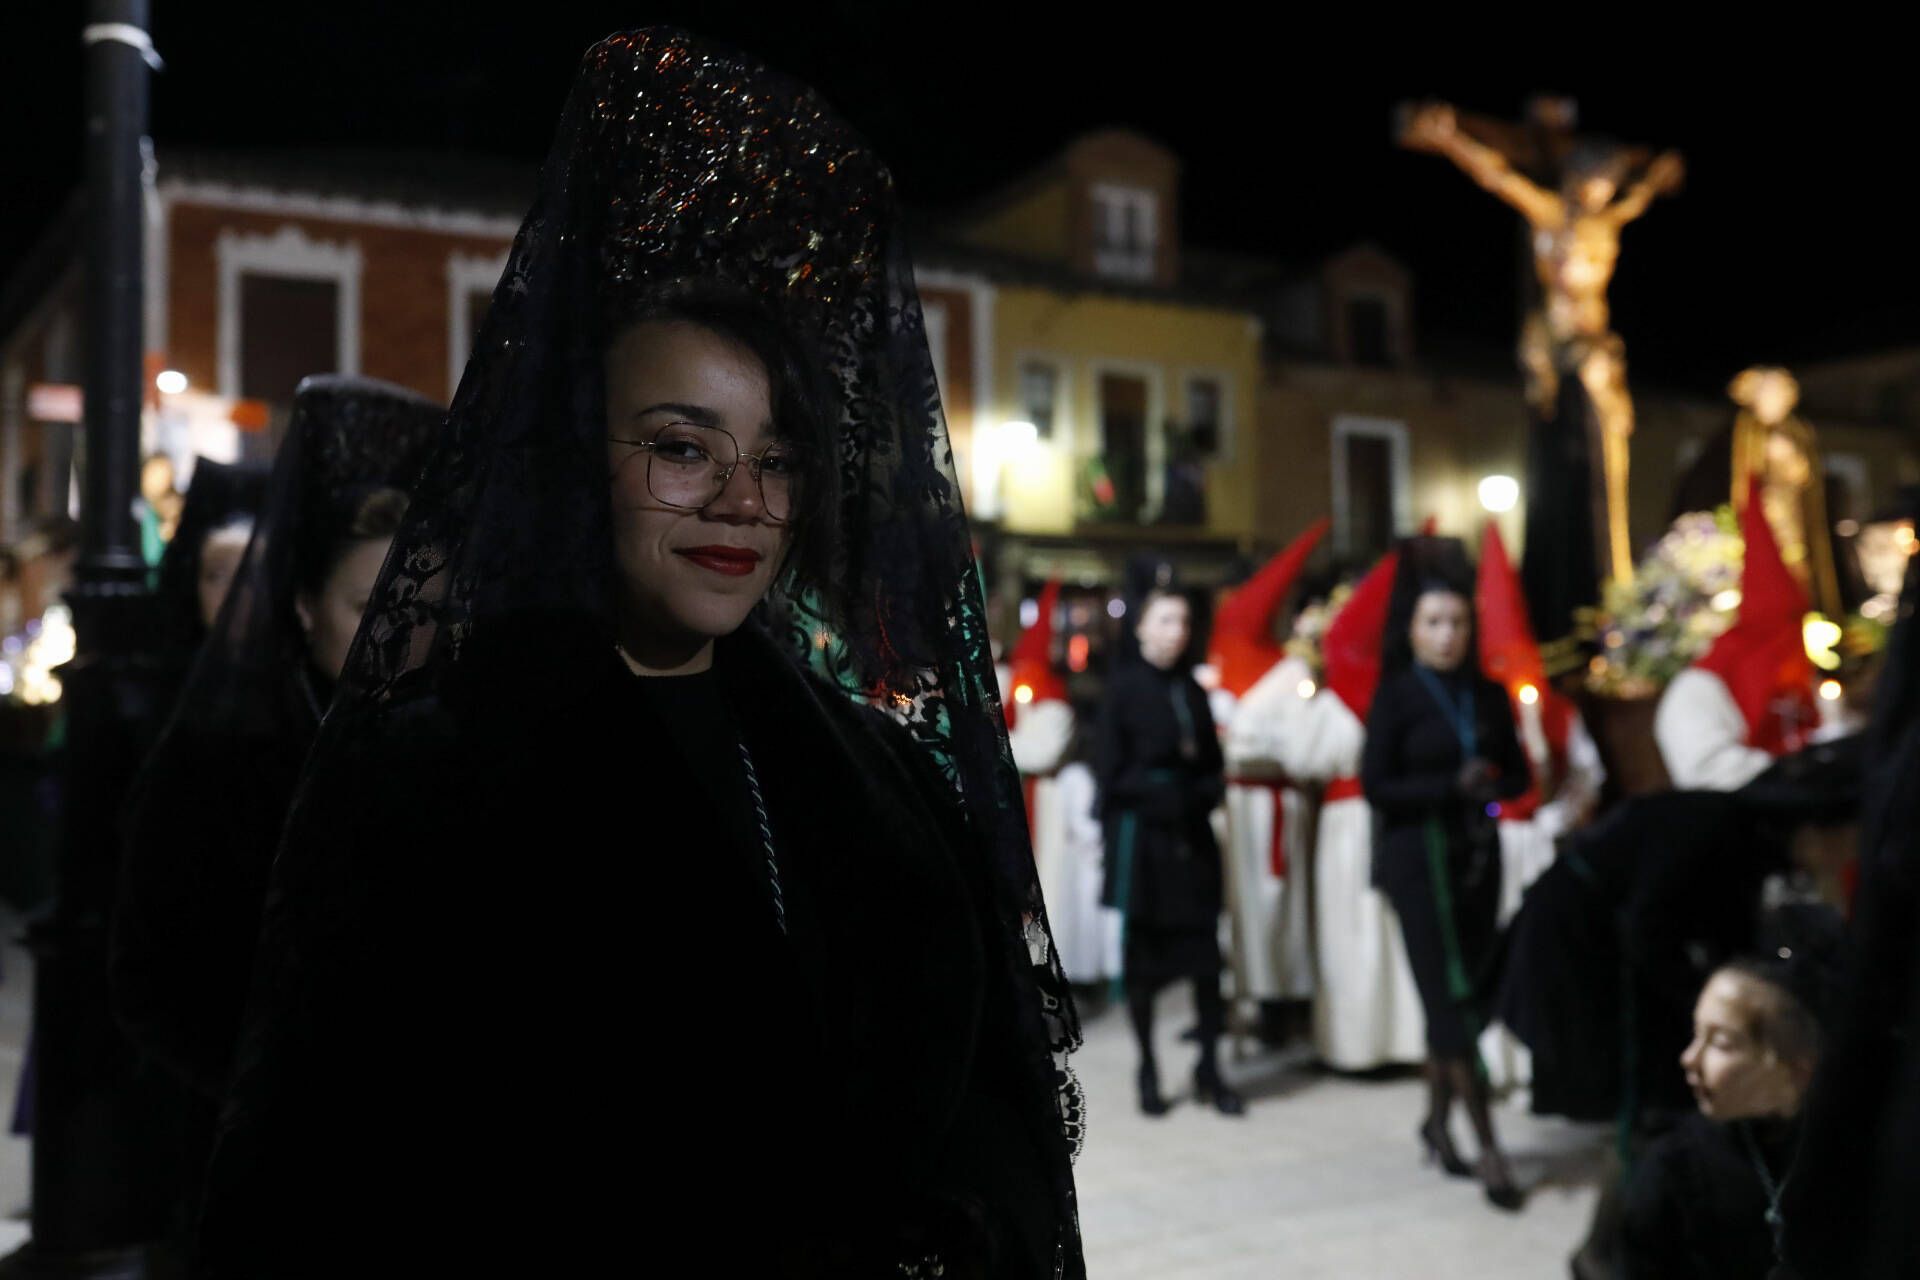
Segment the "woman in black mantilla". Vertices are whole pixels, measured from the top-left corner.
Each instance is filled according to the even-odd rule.
[[[168,543],[159,566],[155,596],[158,636],[153,647],[163,666],[177,669],[176,680],[184,680],[186,669],[214,627],[226,595],[238,571],[265,498],[268,476],[263,466],[243,464],[226,464],[198,457],[173,538]]]
[[[1083,1276],[1069,1162],[1079,1116],[1062,1054],[1075,1040],[1072,1010],[1048,937],[998,705],[971,549],[886,169],[810,91],[676,32],[614,35],[589,51],[449,418],[362,626],[276,862],[254,1000],[216,1156],[201,1241],[203,1275],[273,1277],[421,1270],[568,1275],[690,1257],[696,1270],[729,1275]]]
[[[1383,643],[1382,678],[1368,717],[1360,781],[1375,814],[1374,878],[1398,915],[1426,1020],[1430,1106],[1419,1135],[1426,1150],[1452,1175],[1471,1171],[1453,1150],[1448,1121],[1455,1098],[1465,1103],[1482,1151],[1477,1172],[1492,1204],[1516,1209],[1522,1201],[1493,1133],[1488,1084],[1475,1047],[1484,1021],[1481,1004],[1496,946],[1501,867],[1497,825],[1498,801],[1525,793],[1530,775],[1506,691],[1480,674],[1475,664],[1471,566],[1458,540],[1424,537],[1404,541]]]
[[[363,606],[405,507],[405,494],[445,409],[397,387],[362,379],[322,376],[301,383],[263,512],[226,589],[208,581],[204,593],[218,609],[165,734],[146,761],[129,802],[126,849],[112,935],[111,992],[115,1014],[134,1042],[203,1101],[183,1180],[197,1185],[217,1104],[227,1084],[247,996],[270,866],[292,795]],[[213,536],[235,529],[212,510],[194,520],[204,478],[230,483],[245,478],[198,471],[177,538],[192,540],[162,565],[162,643],[183,644],[203,617],[195,560],[214,554]]]
[[[1139,1106],[1148,1116],[1165,1114],[1152,1040],[1154,999],[1163,986],[1183,978],[1193,983],[1200,1051],[1194,1074],[1195,1097],[1229,1115],[1242,1114],[1244,1102],[1220,1077],[1216,1047],[1224,1026],[1218,922],[1223,906],[1222,864],[1209,817],[1224,794],[1223,757],[1205,693],[1194,679],[1186,656],[1191,636],[1190,604],[1184,595],[1161,585],[1143,592],[1129,611],[1134,645],[1122,644],[1110,677],[1096,747],[1099,806],[1108,853],[1102,903],[1123,913],[1122,983],[1141,1058],[1138,1074]]]

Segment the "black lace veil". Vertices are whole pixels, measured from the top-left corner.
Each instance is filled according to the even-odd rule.
[[[266,487],[265,501],[227,597],[189,675],[173,723],[196,730],[255,735],[281,731],[285,716],[301,709],[287,706],[289,678],[307,682],[296,693],[314,722],[325,708],[326,690],[307,678],[304,640],[293,607],[300,580],[321,568],[345,535],[358,502],[375,489],[407,488],[417,474],[427,445],[444,421],[445,408],[406,389],[364,378],[326,375],[305,378],[296,391],[288,428]]]
[[[1083,1103],[1066,1056],[1080,1042],[1076,1014],[1049,934],[998,700],[981,590],[890,174],[864,142],[809,89],[678,31],[652,29],[612,36],[588,50],[478,341],[349,657],[335,709],[374,708],[437,690],[510,614],[559,614],[612,642],[612,567],[605,456],[603,348],[610,320],[660,288],[706,282],[755,296],[816,353],[831,386],[839,496],[831,572],[810,577],[792,568],[762,607],[760,620],[802,664],[904,723],[957,789],[992,882],[1001,926],[997,960],[1013,978],[1032,1100],[1062,1128],[1051,1177],[1066,1233],[1058,1256],[1067,1275],[1082,1273],[1069,1160],[1080,1144]],[[317,750],[327,752],[337,714]]]

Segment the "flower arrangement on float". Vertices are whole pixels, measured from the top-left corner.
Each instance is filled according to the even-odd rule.
[[[1635,568],[1632,578],[1607,583],[1600,606],[1582,615],[1579,636],[1597,650],[1588,667],[1585,685],[1597,696],[1624,699],[1650,697],[1709,648],[1737,617],[1744,544],[1731,506],[1722,506],[1714,511],[1682,514]]]
[[[1578,637],[1597,650],[1588,665],[1584,684],[1596,696],[1625,700],[1655,697],[1676,674],[1706,652],[1738,616],[1744,543],[1733,508],[1723,505],[1714,511],[1683,514],[1637,566],[1631,579],[1607,584],[1600,607],[1583,615]],[[1818,613],[1807,613],[1804,628],[1809,658],[1824,671],[1837,671],[1844,659],[1864,657],[1885,647],[1888,626],[1869,608],[1836,622]]]

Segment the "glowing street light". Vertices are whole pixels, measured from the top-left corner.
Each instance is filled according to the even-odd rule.
[[[998,426],[998,444],[1004,456],[1014,457],[1036,446],[1039,438],[1037,427],[1034,423],[1026,421],[1007,421]]]
[[[1478,485],[1478,495],[1480,503],[1487,511],[1497,514],[1512,510],[1517,505],[1520,495],[1520,486],[1513,477],[1494,473],[1481,479]]]
[[[162,394],[176,395],[186,391],[189,384],[185,374],[177,370],[162,370],[156,377],[155,385]]]

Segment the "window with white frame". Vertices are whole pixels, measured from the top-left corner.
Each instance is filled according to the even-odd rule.
[[[449,360],[448,391],[449,399],[458,387],[491,303],[493,292],[506,267],[507,252],[494,255],[450,254],[447,263],[449,334],[448,352]]]
[[[318,241],[308,237],[299,225],[288,223],[270,235],[223,231],[215,243],[219,287],[217,349],[219,387],[224,394],[286,406],[301,378],[316,373],[358,374],[360,361],[360,288],[362,256],[358,243]]]
[[[243,272],[240,278],[240,307],[239,396],[279,406],[290,405],[295,387],[307,375],[337,371],[341,363],[338,337],[339,285],[333,281],[282,276],[261,272]]]
[[[1020,366],[1019,389],[1021,410],[1024,420],[1033,423],[1038,439],[1045,440],[1053,438],[1059,389],[1058,367],[1048,362],[1039,360],[1026,360]]]
[[[1332,422],[1332,501],[1336,549],[1344,555],[1371,558],[1389,550],[1395,537],[1410,527],[1411,492],[1408,427],[1402,422],[1342,415]]]
[[[1119,280],[1144,281],[1153,278],[1158,238],[1157,198],[1150,189],[1112,184],[1094,184],[1091,189],[1093,216],[1094,265],[1096,274]]]

